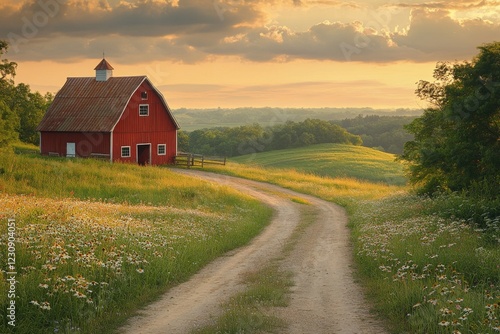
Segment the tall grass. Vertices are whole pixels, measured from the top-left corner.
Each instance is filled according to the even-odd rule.
[[[396,332],[423,333],[495,333],[500,331],[500,248],[484,238],[484,231],[475,229],[464,220],[439,217],[436,212],[431,213],[429,208],[434,206],[433,200],[410,195],[405,195],[372,202],[364,202],[351,218],[357,258],[360,270],[377,302],[378,310],[392,321]],[[500,233],[495,236],[500,241]]]
[[[408,188],[383,184],[374,184],[353,179],[321,177],[288,169],[267,168],[230,164],[225,173],[276,184],[341,204],[348,210],[359,276],[380,316],[388,320],[395,333],[500,333],[500,222],[498,202],[475,200],[452,194],[431,199],[411,195]]]
[[[138,308],[151,301],[171,286],[185,280],[208,262],[229,250],[244,244],[261,231],[270,218],[271,210],[254,200],[231,189],[176,174],[162,168],[132,166],[89,160],[50,159],[27,155],[18,155],[7,153],[0,156],[0,255],[1,262],[0,285],[0,308],[5,311],[8,302],[6,277],[7,227],[4,223],[9,218],[16,218],[16,328],[9,326],[5,317],[0,319],[0,333],[108,333],[118,326]]]
[[[219,173],[241,177],[274,184],[300,192],[316,196],[342,205],[347,207],[351,202],[360,200],[381,198],[406,191],[407,187],[382,183],[374,183],[357,179],[351,177],[335,178],[319,176],[314,174],[301,172],[293,169],[266,168],[256,166],[233,163],[229,163],[226,167],[211,167],[209,170]]]

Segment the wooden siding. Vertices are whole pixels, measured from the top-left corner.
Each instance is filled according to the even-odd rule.
[[[177,152],[177,126],[173,122],[160,97],[147,81],[144,81],[132,96],[122,116],[116,125],[113,131],[113,160],[117,161],[137,163],[137,144],[151,144],[151,164],[158,165],[172,163]],[[149,104],[149,116],[139,116],[139,105]],[[131,154],[130,158],[121,158],[121,146],[130,146]],[[166,144],[166,155],[158,155],[158,144]],[[143,99],[141,96],[143,92],[147,92],[147,99]]]
[[[88,133],[60,132],[41,132],[41,155],[48,155],[54,153],[58,154],[60,156],[66,156],[67,143],[75,143],[76,151],[76,155],[80,157],[88,157],[92,154],[110,154],[110,134],[98,132],[94,133],[86,132]]]

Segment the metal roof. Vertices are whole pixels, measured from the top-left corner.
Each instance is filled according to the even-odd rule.
[[[105,81],[96,81],[95,77],[68,78],[65,84],[56,95],[53,102],[47,111],[36,131],[79,132],[111,132],[120,119],[130,99],[134,93],[145,80],[149,83],[158,94],[175,126],[179,127],[162,95],[151,83],[146,76],[133,76],[129,77],[112,77]]]

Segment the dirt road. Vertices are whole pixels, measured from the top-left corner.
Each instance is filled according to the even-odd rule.
[[[185,170],[180,172],[202,178],[215,183],[232,187],[257,198],[272,207],[276,213],[270,225],[248,245],[231,252],[208,265],[188,281],[172,289],[159,300],[141,311],[139,316],[131,319],[119,332],[134,334],[167,334],[188,333],[193,329],[209,321],[210,317],[218,314],[220,304],[242,289],[241,275],[257,267],[265,261],[280,254],[283,245],[299,222],[300,205],[293,202],[283,194],[305,198],[318,209],[318,220],[305,230],[293,252],[283,261],[283,265],[294,273],[295,284],[292,290],[292,300],[290,306],[282,310],[279,315],[290,325],[285,332],[294,334],[347,333],[386,333],[380,322],[374,319],[370,313],[360,287],[353,282],[352,254],[349,242],[349,231],[346,225],[347,219],[343,209],[329,202],[271,185],[214,174]]]

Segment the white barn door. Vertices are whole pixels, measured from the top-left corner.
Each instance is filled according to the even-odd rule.
[[[76,147],[75,143],[68,142],[67,144],[66,157],[76,157]]]

